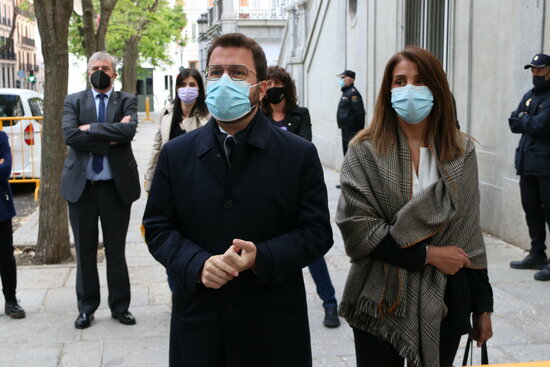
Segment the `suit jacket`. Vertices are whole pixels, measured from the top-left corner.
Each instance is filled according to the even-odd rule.
[[[15,216],[15,210],[13,202],[13,198],[10,186],[8,180],[11,174],[12,164],[12,159],[8,136],[4,131],[0,131],[0,158],[4,158],[4,163],[0,163],[0,222],[8,221]]]
[[[86,181],[86,167],[91,155],[107,156],[112,172],[116,188],[121,198],[125,203],[130,204],[140,196],[140,187],[137,166],[131,147],[131,142],[135,134],[137,125],[137,100],[135,96],[124,92],[113,91],[109,99],[106,111],[106,122],[101,123],[97,122],[97,114],[94,98],[91,90],[85,90],[77,93],[68,95],[65,99],[62,125],[64,140],[69,147],[62,172],[61,187],[61,196],[66,200],[73,203],[79,199],[85,187]],[[130,115],[132,120],[128,123],[118,122],[126,115]],[[90,130],[86,132],[80,130],[79,125],[90,124]]]
[[[175,277],[177,284],[174,291],[172,317],[180,326],[178,332],[183,339],[172,344],[182,348],[181,354],[193,356],[193,360],[185,358],[174,365],[203,366],[209,353],[224,355],[228,366],[311,366],[311,352],[306,300],[301,269],[325,254],[333,243],[329,217],[327,195],[322,169],[315,146],[305,140],[271,125],[260,111],[251,123],[246,140],[233,147],[231,167],[227,162],[216,136],[217,124],[212,118],[206,126],[169,141],[162,149],[144,215],[146,238],[150,251]],[[218,290],[210,289],[197,283],[204,262],[213,255],[224,253],[235,238],[251,241],[257,245],[256,269],[245,271]],[[242,350],[244,345],[253,347]]]

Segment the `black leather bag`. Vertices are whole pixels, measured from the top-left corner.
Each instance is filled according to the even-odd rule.
[[[468,364],[468,357],[470,360],[470,364],[468,365],[473,365],[473,340],[469,335],[468,338],[465,349],[464,354],[462,365],[463,366],[467,366]],[[481,350],[481,365],[487,365],[489,364],[488,359],[487,347],[486,342],[482,345]]]

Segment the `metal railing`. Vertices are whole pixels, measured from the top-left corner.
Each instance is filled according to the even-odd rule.
[[[269,1],[263,0],[249,0],[243,3],[245,4],[238,2],[235,5],[235,11],[237,15],[237,18],[264,19],[285,19],[286,15],[285,6],[291,1],[287,0],[273,0]]]
[[[34,199],[38,200],[40,185],[40,161],[36,162],[37,158],[41,157],[40,149],[41,135],[42,128],[36,131],[31,121],[41,122],[43,119],[42,115],[35,117],[0,117],[0,131],[5,130],[9,139],[12,158],[12,171],[9,181],[11,184],[20,183],[35,183]],[[23,123],[28,120],[27,124]]]

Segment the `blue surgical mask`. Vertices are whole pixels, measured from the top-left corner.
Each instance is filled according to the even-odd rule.
[[[252,109],[249,98],[249,92],[252,85],[245,81],[234,81],[225,73],[220,79],[213,81],[208,81],[206,96],[206,104],[211,115],[218,121],[226,122],[235,121],[249,113]]]
[[[342,77],[338,82],[340,87],[344,87],[345,83],[344,79]]]
[[[393,88],[391,91],[391,99],[392,107],[403,120],[411,124],[416,124],[424,120],[430,113],[433,107],[433,94],[427,86],[415,86],[411,84],[408,84],[404,87]]]

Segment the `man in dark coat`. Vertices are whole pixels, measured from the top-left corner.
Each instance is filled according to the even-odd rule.
[[[522,134],[515,156],[515,166],[517,173],[520,177],[520,188],[522,205],[524,210],[531,240],[531,248],[529,254],[522,260],[510,262],[510,267],[518,269],[543,269],[534,275],[536,280],[550,280],[550,264],[547,263],[545,239],[546,235],[545,222],[550,226],[550,55],[536,54],[530,64],[525,65],[525,69],[531,69],[534,87],[524,95],[517,108],[510,116],[509,123],[512,132]]]
[[[146,239],[150,251],[175,277],[170,338],[170,365],[192,367],[206,366],[249,367],[311,366],[311,348],[304,285],[301,269],[323,255],[333,243],[323,173],[315,147],[310,142],[272,126],[257,107],[265,93],[267,66],[263,50],[255,41],[241,34],[224,34],[212,42],[208,52],[207,81],[207,104],[213,117],[207,125],[168,142],[161,152],[144,215]]]
[[[112,84],[117,75],[115,60],[111,55],[98,51],[89,58],[88,73],[93,88],[66,96],[62,124],[64,139],[69,148],[62,173],[61,186],[61,196],[68,201],[70,223],[73,231],[77,258],[77,273],[76,286],[79,314],[75,322],[75,327],[81,329],[89,327],[100,302],[100,289],[97,267],[98,217],[101,221],[107,266],[107,278],[109,294],[108,303],[113,317],[123,324],[130,325],[137,323],[128,309],[130,302],[130,287],[125,255],[125,244],[130,215],[131,204],[141,195],[137,165],[130,146],[137,126],[137,103],[135,95],[114,91]]]
[[[350,140],[354,137],[357,132],[364,128],[365,124],[365,110],[361,95],[354,86],[355,72],[350,70],[346,70],[339,75],[339,83],[341,87],[342,95],[338,106],[337,115],[337,122],[342,134],[342,143],[344,156],[346,154]]]

